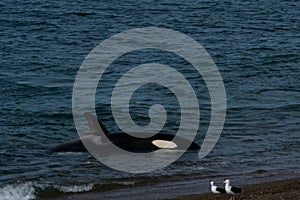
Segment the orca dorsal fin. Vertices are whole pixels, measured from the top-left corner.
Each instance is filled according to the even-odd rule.
[[[90,133],[96,135],[105,133],[105,129],[107,131],[105,128],[103,131],[103,129],[96,118],[92,115],[90,113],[86,112],[85,114],[84,112],[84,115],[86,118],[87,119],[90,130]]]
[[[101,128],[105,134],[106,135],[110,134],[109,133],[109,132],[106,128],[99,119],[98,121],[100,125],[101,127]]]

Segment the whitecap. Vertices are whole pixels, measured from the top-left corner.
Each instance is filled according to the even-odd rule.
[[[1,188],[0,189],[0,199],[3,200],[21,200],[19,199],[26,200],[31,200],[36,198],[35,195],[35,191],[32,183],[30,182],[26,182],[28,183],[13,184],[5,186]]]
[[[94,184],[88,184],[84,185],[80,185],[64,186],[55,186],[55,188],[62,192],[67,193],[71,193],[84,192],[92,190],[94,186]]]

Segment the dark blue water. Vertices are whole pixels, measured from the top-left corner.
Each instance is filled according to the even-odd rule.
[[[300,156],[300,18],[300,1],[171,1],[167,0],[161,1],[71,1],[9,1],[5,0],[0,2],[0,34],[1,38],[0,69],[0,140],[0,199],[31,199],[50,189],[65,192],[88,191],[106,184],[128,185],[150,177],[175,175],[186,177],[196,174],[204,180],[208,180],[212,177],[236,176],[267,177],[278,175],[285,177],[299,176]],[[135,175],[112,170],[104,166],[87,153],[47,154],[44,149],[78,136],[73,122],[72,111],[72,90],[77,71],[84,59],[92,49],[102,41],[115,34],[130,29],[150,26],[168,28],[187,34],[201,44],[211,55],[222,75],[226,89],[228,105],[226,123],[219,142],[208,156],[201,160],[191,153],[168,167],[152,173]],[[201,77],[195,75],[193,70],[186,70],[190,65],[174,55],[148,50],[125,55],[113,64],[114,68],[104,79],[113,81],[125,69],[144,63],[155,61],[173,66],[191,80],[201,83],[195,89],[200,102],[202,125],[198,132],[196,143],[201,144],[210,119],[209,93]],[[179,120],[178,105],[172,94],[163,88],[149,88],[138,90],[139,94],[133,96],[134,111],[133,118],[141,125],[148,123],[147,110],[150,104],[166,102],[170,116],[165,128],[171,132],[176,132]],[[110,130],[119,130],[111,119],[109,96],[111,90],[105,86],[97,91],[97,114]]]

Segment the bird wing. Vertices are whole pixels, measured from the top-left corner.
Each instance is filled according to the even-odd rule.
[[[235,187],[231,187],[231,191],[235,193],[241,193],[242,191],[242,189]]]
[[[226,193],[226,191],[224,189],[217,187],[216,190],[217,191],[221,193]]]

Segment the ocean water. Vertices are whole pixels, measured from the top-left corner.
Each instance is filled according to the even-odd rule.
[[[0,142],[0,199],[32,199],[61,194],[98,190],[108,187],[133,185],[161,177],[185,177],[198,176],[204,183],[213,178],[220,179],[226,177],[248,177],[249,182],[280,177],[299,177],[300,171],[300,45],[300,1],[295,1],[172,1],[168,0],[158,1],[147,0],[139,1],[53,1],[47,2],[39,0],[21,1],[2,0],[0,4],[0,34],[1,38],[0,67]],[[201,44],[212,57],[221,74],[226,88],[227,104],[227,117],[221,137],[212,152],[203,159],[199,159],[196,152],[189,152],[184,157],[167,167],[151,173],[141,174],[133,174],[121,172],[107,168],[87,153],[66,153],[50,154],[45,151],[50,146],[78,137],[73,120],[72,111],[72,90],[77,72],[82,62],[92,49],[102,41],[115,34],[134,28],[155,27],[168,28],[186,34]],[[126,54],[114,62],[99,86],[96,97],[97,114],[110,131],[117,131],[118,127],[112,119],[110,104],[111,86],[104,83],[116,82],[123,72],[137,65],[154,61],[171,66],[185,75],[189,81],[197,83],[195,89],[201,111],[201,124],[195,141],[200,145],[208,127],[210,116],[210,98],[205,84],[186,61],[170,53],[149,49]],[[133,118],[137,124],[144,125],[149,124],[148,107],[155,103],[162,103],[170,114],[164,130],[175,134],[180,121],[179,105],[174,96],[166,88],[149,85],[138,90],[132,97]]]

